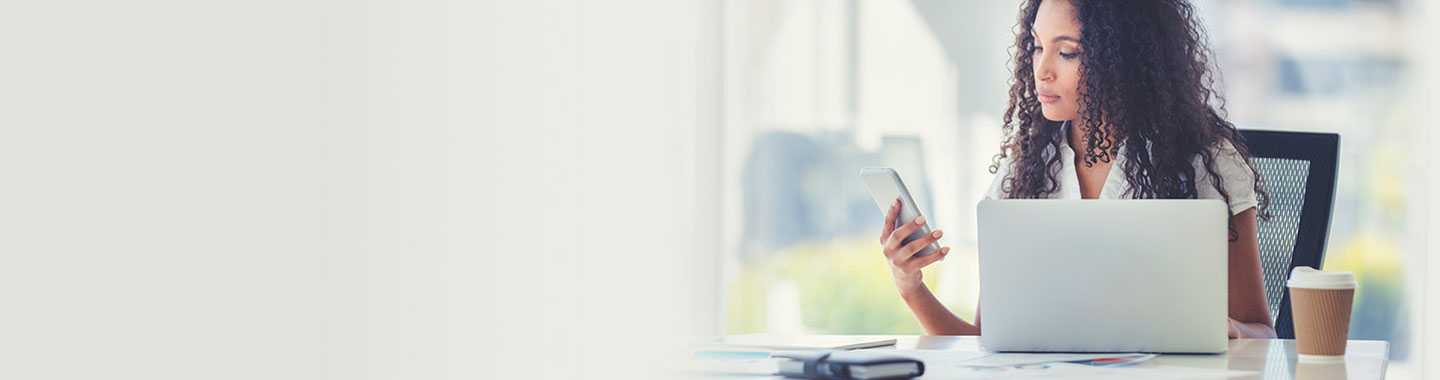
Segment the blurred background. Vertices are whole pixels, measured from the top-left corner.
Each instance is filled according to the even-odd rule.
[[[857,178],[861,166],[895,166],[954,252],[924,275],[947,307],[969,318],[977,302],[974,205],[992,178],[986,169],[998,147],[1018,1],[862,0],[544,0],[526,1],[382,0],[126,1],[7,2],[0,11],[0,257],[0,377],[14,378],[632,378],[636,364],[677,353],[692,336],[730,333],[915,334],[922,332],[895,292],[876,240],[882,216]],[[1337,132],[1342,135],[1339,184],[1325,265],[1361,276],[1351,337],[1392,341],[1390,378],[1440,378],[1440,331],[1439,272],[1440,201],[1440,136],[1432,125],[1440,80],[1440,2],[1421,0],[1196,0],[1220,69],[1231,120],[1242,128]]]

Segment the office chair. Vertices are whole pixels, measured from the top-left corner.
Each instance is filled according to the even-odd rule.
[[[1331,133],[1313,133],[1241,130],[1240,136],[1248,147],[1270,197],[1269,212],[1273,218],[1258,223],[1259,246],[1267,298],[1278,337],[1282,339],[1294,339],[1294,332],[1289,296],[1285,283],[1292,269],[1299,266],[1308,266],[1320,269],[1323,261],[1336,184],[1339,135]]]

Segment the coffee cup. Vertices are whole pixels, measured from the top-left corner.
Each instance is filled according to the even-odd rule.
[[[1343,361],[1346,345],[1354,295],[1357,285],[1353,273],[1344,271],[1322,271],[1307,267],[1297,267],[1292,272],[1288,283],[1296,342],[1300,360],[1308,362],[1330,362]]]

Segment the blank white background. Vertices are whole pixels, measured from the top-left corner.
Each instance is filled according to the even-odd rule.
[[[718,287],[705,275],[706,226],[694,220],[707,211],[702,141],[699,126],[714,122],[715,90],[718,14],[693,1],[367,1],[91,1],[10,2],[0,8],[0,241],[0,378],[348,379],[377,378],[574,378],[584,374],[629,375],[635,359],[651,362],[688,332],[718,332]]]

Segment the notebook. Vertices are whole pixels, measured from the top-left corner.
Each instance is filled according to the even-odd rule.
[[[841,351],[826,350],[822,351],[800,351],[775,353],[773,357],[785,359],[778,363],[778,374],[788,377],[818,379],[849,379],[860,380],[903,379],[921,376],[924,372],[924,365],[922,361],[910,357],[886,353],[882,351]]]

